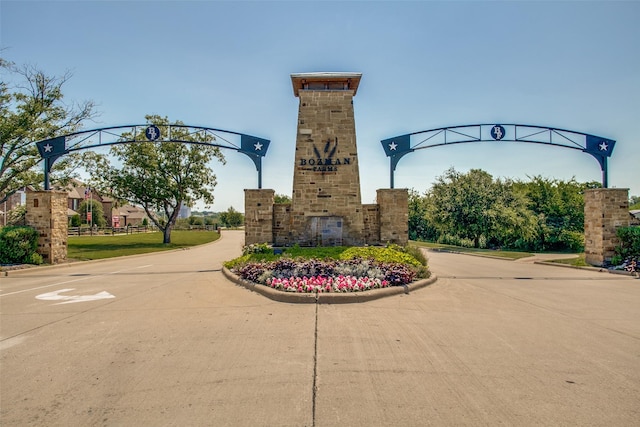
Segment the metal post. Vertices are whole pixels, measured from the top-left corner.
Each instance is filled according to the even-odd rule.
[[[390,188],[393,189],[394,187],[394,169],[393,160],[393,156],[391,156],[390,159]]]
[[[608,158],[603,156],[602,157],[602,163],[601,161],[602,169],[602,178],[603,188],[608,188]]]
[[[50,190],[49,171],[50,173],[51,166],[50,162],[50,158],[45,158],[44,165],[44,190]]]

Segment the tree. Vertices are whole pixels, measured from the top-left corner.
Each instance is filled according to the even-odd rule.
[[[437,232],[429,223],[427,216],[427,201],[426,197],[422,196],[415,190],[411,189],[409,192],[408,207],[408,229],[409,239],[414,240],[429,240],[437,237]]]
[[[231,206],[226,212],[222,212],[219,217],[221,224],[226,227],[237,227],[243,224],[244,220],[243,214],[237,211]]]
[[[225,160],[219,148],[201,144],[214,141],[214,137],[209,135],[199,138],[179,128],[172,128],[172,138],[187,141],[193,141],[195,144],[175,143],[155,143],[146,141],[145,135],[135,135],[136,143],[114,145],[110,151],[122,166],[109,165],[101,175],[92,174],[98,178],[96,184],[115,198],[126,200],[133,204],[142,206],[151,220],[163,233],[163,243],[170,243],[171,231],[175,225],[182,204],[189,205],[202,198],[206,204],[212,204],[214,199],[213,190],[216,184],[216,176],[208,165],[215,157],[224,164]],[[155,115],[146,116],[147,123],[157,125],[161,131],[169,124],[168,118]],[[134,135],[123,134],[122,138],[133,139]]]
[[[95,225],[98,227],[103,227],[106,225],[106,221],[102,204],[98,200],[92,199],[86,199],[81,202],[78,207],[78,213],[80,214],[81,220],[83,223]],[[91,219],[89,219],[89,213],[91,213]]]
[[[277,204],[287,204],[292,202],[292,200],[290,196],[282,194],[275,194],[274,199],[274,203]]]
[[[536,175],[527,182],[518,181],[514,183],[514,190],[521,193],[526,197],[528,207],[539,220],[535,238],[531,243],[531,249],[538,250],[550,250],[579,249],[581,244],[575,244],[580,239],[578,235],[582,235],[584,231],[584,193],[586,189],[600,187],[600,183],[594,182],[579,183],[573,178],[568,181],[544,178]]]
[[[0,67],[20,81],[12,85],[3,79],[0,83],[0,203],[4,201],[19,189],[27,185],[39,186],[42,181],[42,173],[35,169],[41,159],[34,142],[73,132],[81,128],[84,122],[94,117],[94,102],[88,101],[78,104],[68,104],[63,102],[62,86],[71,78],[70,72],[58,77],[51,77],[31,66],[18,67],[0,57]],[[71,161],[57,165],[57,171],[64,170]]]
[[[481,238],[494,244],[500,244],[506,241],[513,240],[518,236],[526,236],[531,234],[536,220],[527,209],[525,199],[511,191],[511,183],[495,180],[490,174],[478,169],[472,169],[465,175],[451,168],[438,178],[432,188],[427,194],[427,219],[441,233],[449,233],[464,238],[473,240],[475,247],[479,247]]]

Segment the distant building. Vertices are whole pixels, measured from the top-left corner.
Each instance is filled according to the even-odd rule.
[[[182,203],[180,207],[178,218],[182,219],[183,218],[189,218],[191,215],[191,208],[183,203]]]
[[[111,222],[113,227],[142,226],[145,218],[149,221],[145,210],[141,207],[129,205],[128,204],[111,210],[112,214]]]

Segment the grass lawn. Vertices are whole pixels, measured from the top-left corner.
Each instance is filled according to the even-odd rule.
[[[551,262],[556,263],[569,265],[573,266],[584,267],[584,266],[591,267],[591,265],[585,262],[585,254],[583,253],[576,258],[552,260]]]
[[[124,235],[106,236],[70,236],[68,240],[68,259],[91,260],[146,253],[162,251],[205,244],[216,240],[220,237],[219,233],[211,231],[192,231],[174,230],[171,234],[171,243],[166,245],[162,244],[163,236],[161,232],[144,233]]]
[[[508,251],[485,249],[468,248],[450,245],[447,245],[435,243],[414,241],[410,241],[411,245],[435,249],[448,250],[458,252],[476,253],[512,259],[518,259],[533,256],[533,254],[526,252]]]

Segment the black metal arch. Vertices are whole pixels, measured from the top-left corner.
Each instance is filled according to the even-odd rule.
[[[488,141],[506,141],[542,144],[579,150],[593,156],[599,162],[602,173],[602,184],[604,188],[608,187],[608,170],[607,160],[612,154],[616,141],[589,134],[557,128],[518,124],[474,124],[439,128],[415,132],[386,139],[381,141],[386,154],[390,159],[390,188],[394,188],[394,173],[400,159],[406,155],[417,150],[447,145],[464,143]]]
[[[172,124],[164,125],[143,124],[141,125],[126,125],[81,131],[37,142],[36,145],[40,154],[44,160],[44,186],[46,190],[50,189],[49,175],[54,162],[60,157],[71,152],[112,145],[141,142],[173,142],[205,145],[222,148],[231,149],[246,155],[254,162],[258,175],[258,188],[262,188],[262,159],[266,154],[270,141],[262,138],[227,130],[198,126]],[[186,130],[188,135],[196,141],[183,140],[172,137],[176,129]],[[233,143],[230,139],[238,139],[241,141]]]

